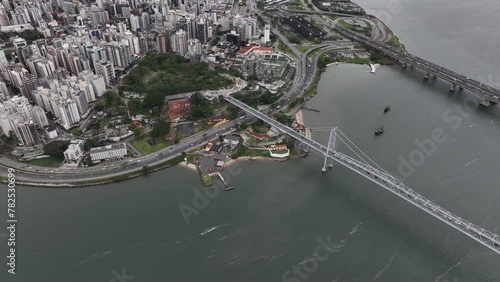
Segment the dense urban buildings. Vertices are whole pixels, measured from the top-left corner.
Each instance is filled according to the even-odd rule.
[[[256,63],[257,68],[245,73],[277,78],[286,67],[265,62],[264,54],[275,54],[272,48],[265,44],[270,43],[271,26],[267,24],[259,28],[258,21],[238,2],[233,3],[213,0],[201,1],[188,0],[184,1],[117,1],[75,2],[60,0],[49,2],[39,0],[3,1],[0,5],[0,32],[5,34],[0,41],[0,132],[7,137],[15,137],[18,146],[28,148],[56,140],[69,141],[63,154],[66,162],[80,162],[86,154],[83,145],[88,137],[116,142],[122,139],[115,136],[130,136],[133,128],[115,129],[83,138],[79,136],[99,114],[107,100],[102,97],[108,90],[117,91],[121,80],[143,57],[150,53],[168,54],[175,53],[186,58],[218,65],[224,60],[223,67],[244,70],[241,66]],[[178,105],[165,103],[170,112],[164,116],[173,121],[186,120],[190,109],[189,99],[178,99]],[[89,152],[94,161],[115,157],[114,150],[118,150],[117,156],[127,155],[127,148],[103,147]]]

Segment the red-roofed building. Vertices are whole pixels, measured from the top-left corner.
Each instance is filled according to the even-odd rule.
[[[132,121],[132,124],[137,127],[142,128],[143,126],[141,122],[137,120],[133,120],[135,121]]]
[[[298,123],[299,122],[294,121],[291,125],[292,128],[297,129],[304,129],[304,126],[303,125]]]
[[[254,48],[253,51],[256,54],[270,53],[274,52],[274,49],[271,47],[256,47],[258,48]]]
[[[169,120],[172,121],[185,120],[188,116],[191,110],[190,98],[181,98],[183,99],[172,100],[168,101],[169,113]]]
[[[255,132],[251,132],[252,136],[257,139],[260,140],[265,140],[269,138],[269,136],[264,134],[262,134]]]
[[[224,115],[216,115],[218,116],[214,116],[206,118],[207,123],[216,123],[221,121],[225,119],[227,117]]]
[[[237,56],[241,56],[239,57],[245,56],[252,52],[257,48],[260,48],[260,44],[253,43],[247,46],[240,47],[239,51],[237,52]],[[266,48],[268,47],[264,47],[262,48]]]
[[[287,149],[287,145],[285,144],[279,144],[277,145],[273,145],[269,147],[268,146],[268,150],[273,150],[271,151],[278,150]]]

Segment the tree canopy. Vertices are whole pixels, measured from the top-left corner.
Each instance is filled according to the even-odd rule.
[[[150,107],[161,106],[164,102],[165,97],[168,95],[205,90],[215,90],[228,86],[232,83],[229,79],[219,76],[217,72],[209,69],[209,65],[206,63],[191,64],[187,59],[175,54],[151,54],[141,61],[124,79],[124,90],[143,93],[147,93],[143,101],[143,106]]]
[[[53,157],[62,158],[64,158],[64,152],[68,147],[70,141],[64,140],[56,140],[45,144],[43,148],[45,154],[47,154]]]
[[[154,138],[161,138],[166,136],[170,131],[170,122],[165,120],[166,119],[159,119],[153,126],[153,128],[151,132],[151,136]]]

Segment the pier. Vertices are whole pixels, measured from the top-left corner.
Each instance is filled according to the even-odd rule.
[[[210,176],[215,176],[219,177],[219,178],[224,185],[225,186],[225,190],[228,191],[234,189],[234,186],[229,186],[225,179],[220,172],[218,172],[210,174]]]

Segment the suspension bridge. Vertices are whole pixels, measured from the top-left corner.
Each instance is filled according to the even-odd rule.
[[[331,129],[328,144],[329,145],[325,146],[314,140],[307,138],[300,133],[289,127],[269,117],[265,114],[249,106],[230,96],[224,98],[230,103],[286,134],[316,151],[325,158],[322,170],[326,171],[327,167],[333,167],[333,161],[342,165],[382,187],[411,204],[443,222],[490,249],[500,255],[500,236],[468,221],[439,206],[423,196],[414,191],[382,168],[366,155],[337,128]],[[349,149],[355,153],[360,160],[356,159],[337,151],[336,146],[337,141],[343,142]]]

